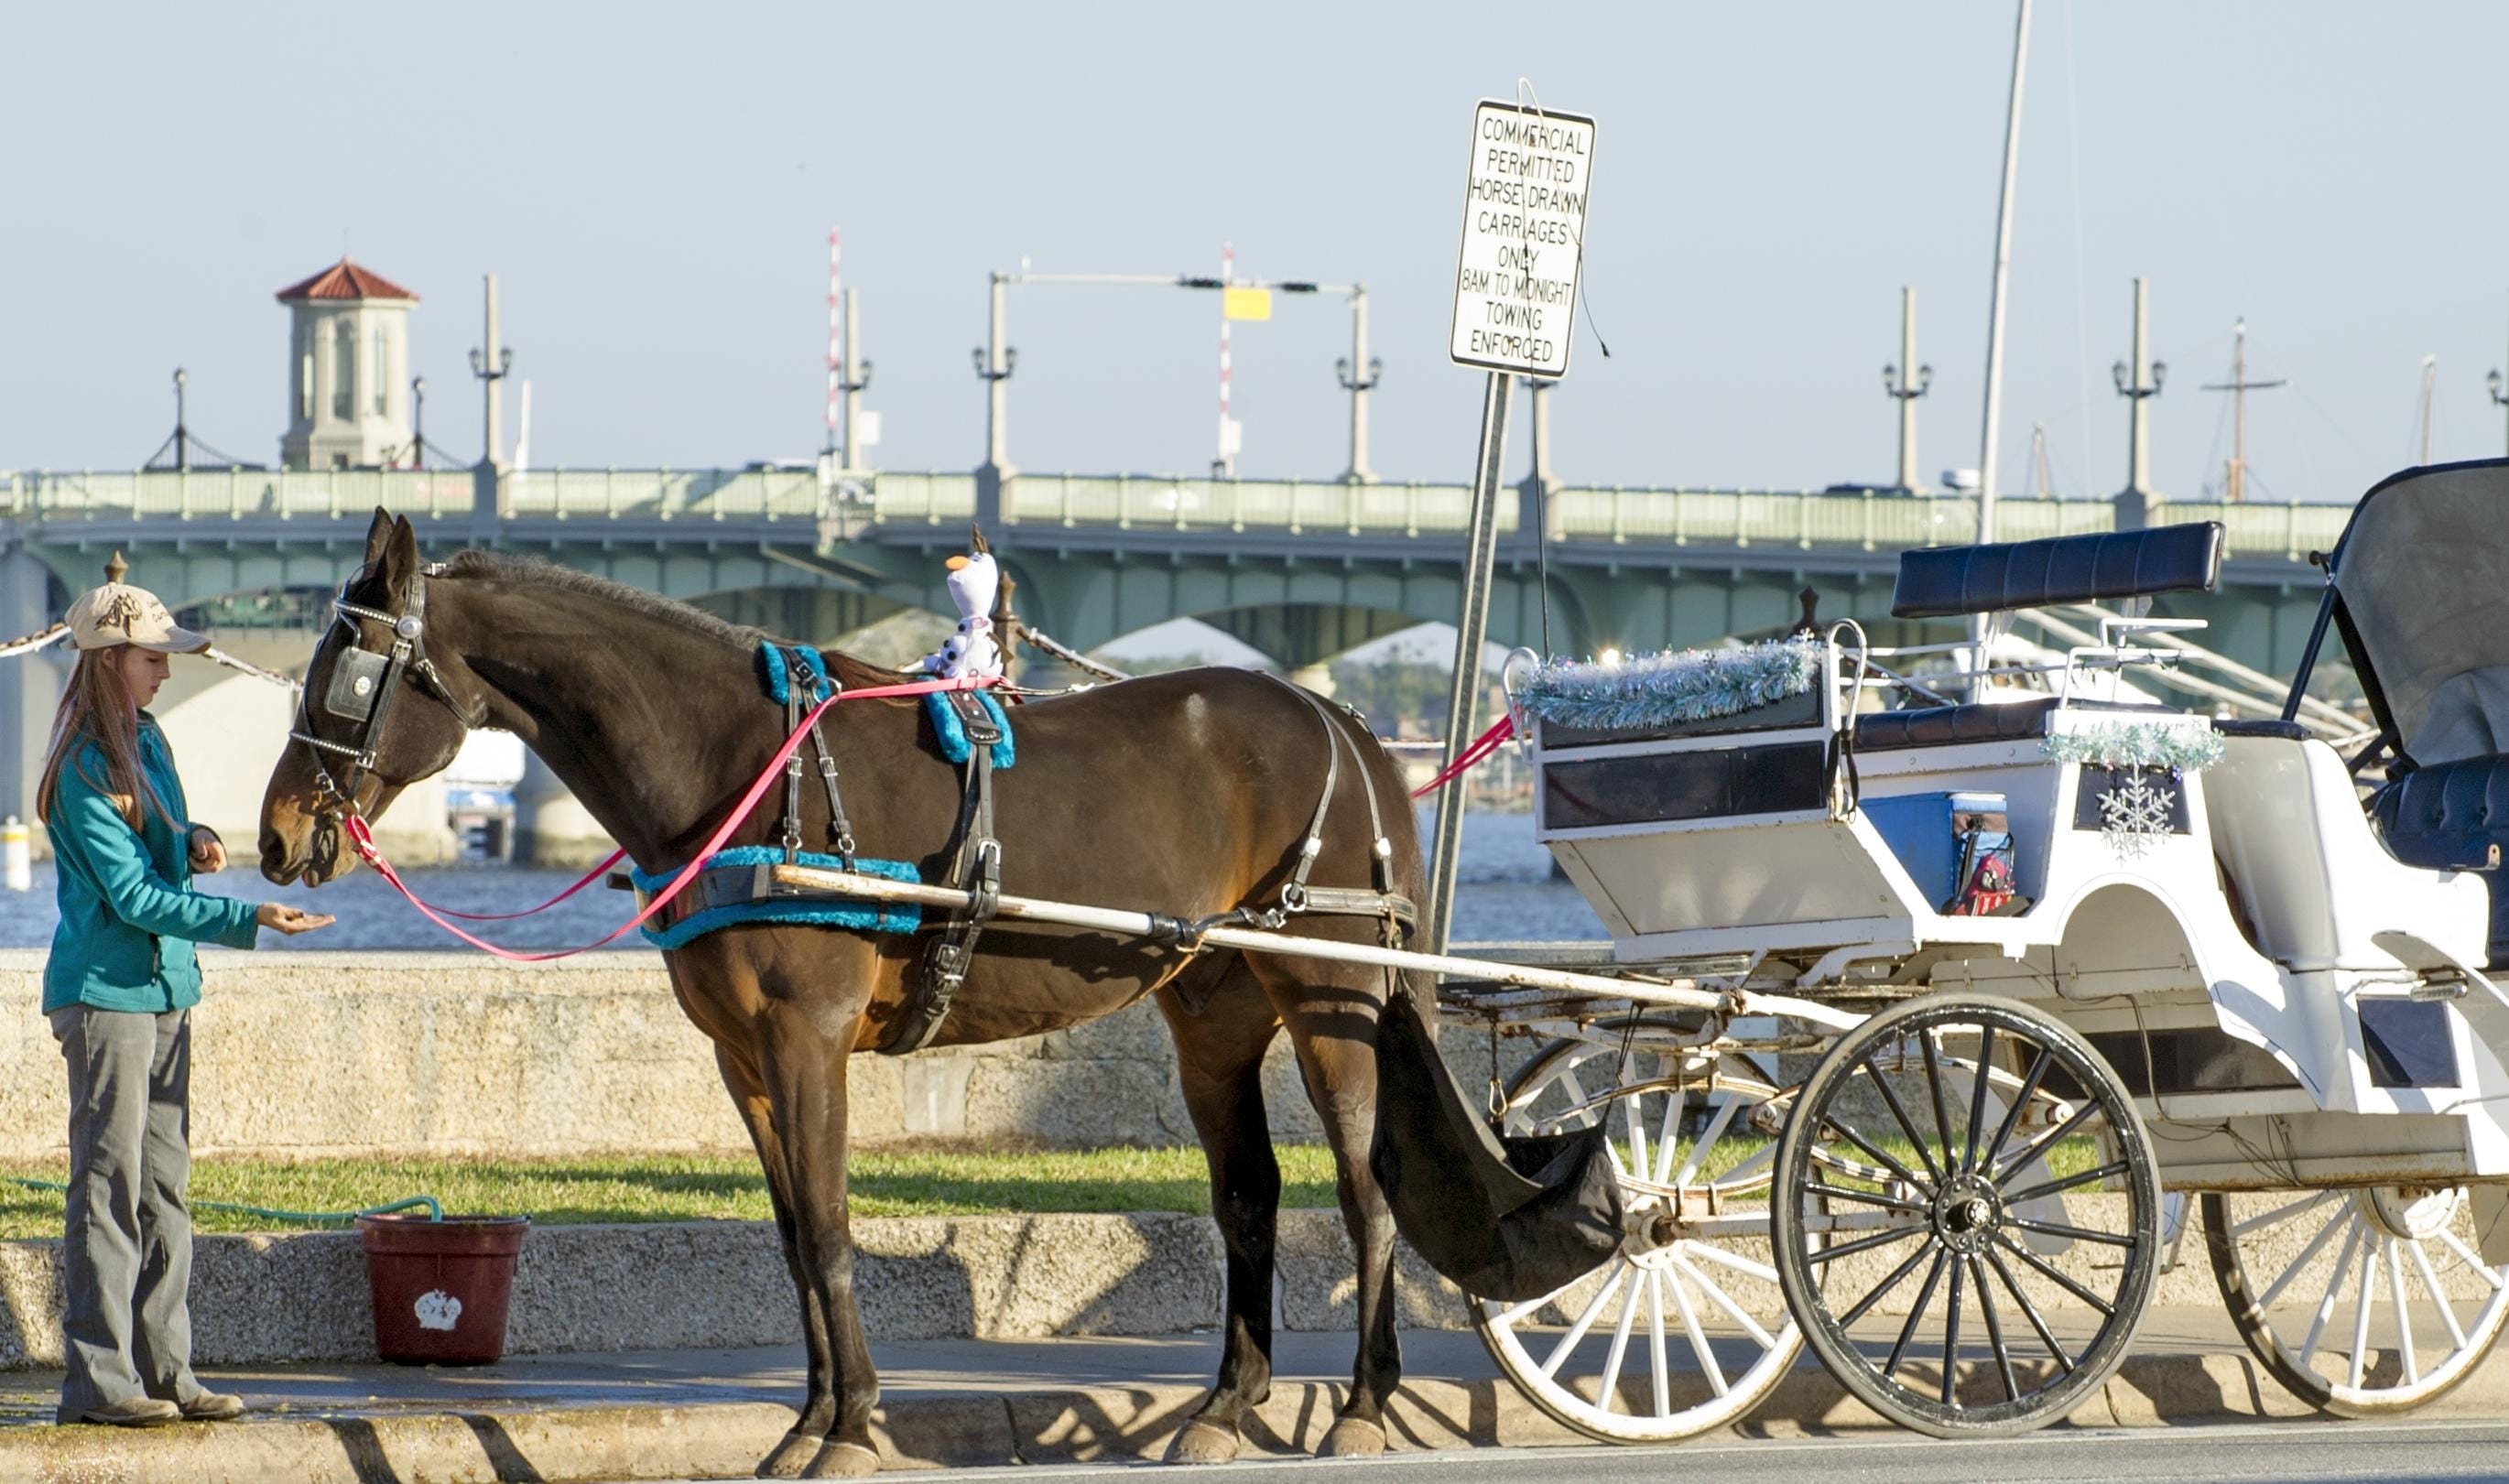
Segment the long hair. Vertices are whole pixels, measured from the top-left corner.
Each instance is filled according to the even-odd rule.
[[[135,832],[143,826],[143,809],[170,818],[165,803],[157,798],[140,763],[136,706],[121,666],[127,644],[81,651],[54,721],[37,797],[37,817],[48,818],[57,798],[60,777],[87,742],[94,742],[104,756],[105,776],[98,779],[82,768],[81,778],[108,798]]]

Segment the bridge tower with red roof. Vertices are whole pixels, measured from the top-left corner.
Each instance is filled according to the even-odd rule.
[[[281,464],[294,469],[416,466],[408,373],[407,318],[419,296],[344,256],[338,263],[278,292],[277,299],[290,310],[290,417],[281,443]]]

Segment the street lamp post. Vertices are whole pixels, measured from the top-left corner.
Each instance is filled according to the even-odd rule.
[[[2509,409],[2509,392],[2504,392],[2503,373],[2495,367],[2487,375],[2487,386],[2493,403]]]
[[[1899,450],[1896,487],[1903,492],[1913,492],[1917,487],[1917,453],[1915,400],[1928,394],[1933,375],[1930,365],[1916,364],[1915,314],[1916,298],[1914,287],[1902,286],[1902,343],[1900,362],[1883,367],[1885,393],[1897,401],[1899,409]]]
[[[2123,496],[2135,501],[2135,525],[2140,525],[2151,499],[2149,477],[2148,400],[2159,394],[2165,381],[2166,363],[2148,359],[2148,278],[2135,278],[2131,363],[2121,360],[2113,364],[2113,379],[2117,394],[2130,400],[2129,456],[2129,482]]]
[[[427,382],[424,376],[413,378],[411,384],[413,422],[413,434],[411,443],[412,466],[419,469],[426,468],[426,443],[424,437],[424,407]]]
[[[1335,359],[1336,383],[1350,394],[1350,463],[1343,478],[1352,483],[1374,483],[1377,477],[1369,465],[1369,434],[1367,394],[1380,382],[1382,361],[1368,353],[1367,298],[1364,285],[1353,285],[1351,292],[1353,322],[1353,350],[1351,357]]]

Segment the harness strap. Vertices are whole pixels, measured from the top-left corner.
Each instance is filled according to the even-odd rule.
[[[992,745],[971,732],[959,811],[953,833],[955,848],[951,875],[957,888],[970,894],[968,909],[950,917],[928,946],[897,1023],[877,1049],[885,1055],[902,1055],[927,1047],[937,1035],[971,966],[977,942],[998,909],[1000,894],[1000,845],[993,833]]]

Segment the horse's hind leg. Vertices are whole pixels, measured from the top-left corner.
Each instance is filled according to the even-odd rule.
[[[1400,1384],[1402,1372],[1393,1283],[1394,1225],[1391,1207],[1369,1166],[1376,1099],[1375,1033],[1385,995],[1383,971],[1355,965],[1263,955],[1249,955],[1292,1036],[1305,1084],[1335,1158],[1337,1198],[1357,1258],[1359,1342],[1351,1392],[1318,1450],[1321,1457],[1367,1456],[1381,1453],[1386,1444],[1382,1408]]]
[[[801,1260],[788,1163],[772,1122],[770,1103],[757,1069],[718,1042],[717,1060],[726,1085],[750,1134],[766,1177],[778,1235],[798,1293],[805,1330],[807,1375],[805,1403],[792,1428],[758,1467],[760,1477],[795,1477],[816,1457],[836,1417],[833,1362],[823,1312]]]
[[[1279,1028],[1271,1005],[1240,960],[1214,960],[1186,971],[1201,982],[1184,987],[1209,993],[1201,1013],[1185,1010],[1175,987],[1156,996],[1179,1051],[1183,1098],[1205,1151],[1211,1174],[1213,1213],[1226,1251],[1226,1315],[1222,1353],[1212,1393],[1175,1440],[1169,1456],[1172,1463],[1222,1463],[1237,1456],[1246,1412],[1268,1397],[1271,1375],[1271,1318],[1280,1174],[1272,1149],[1260,1083],[1263,1054]]]

